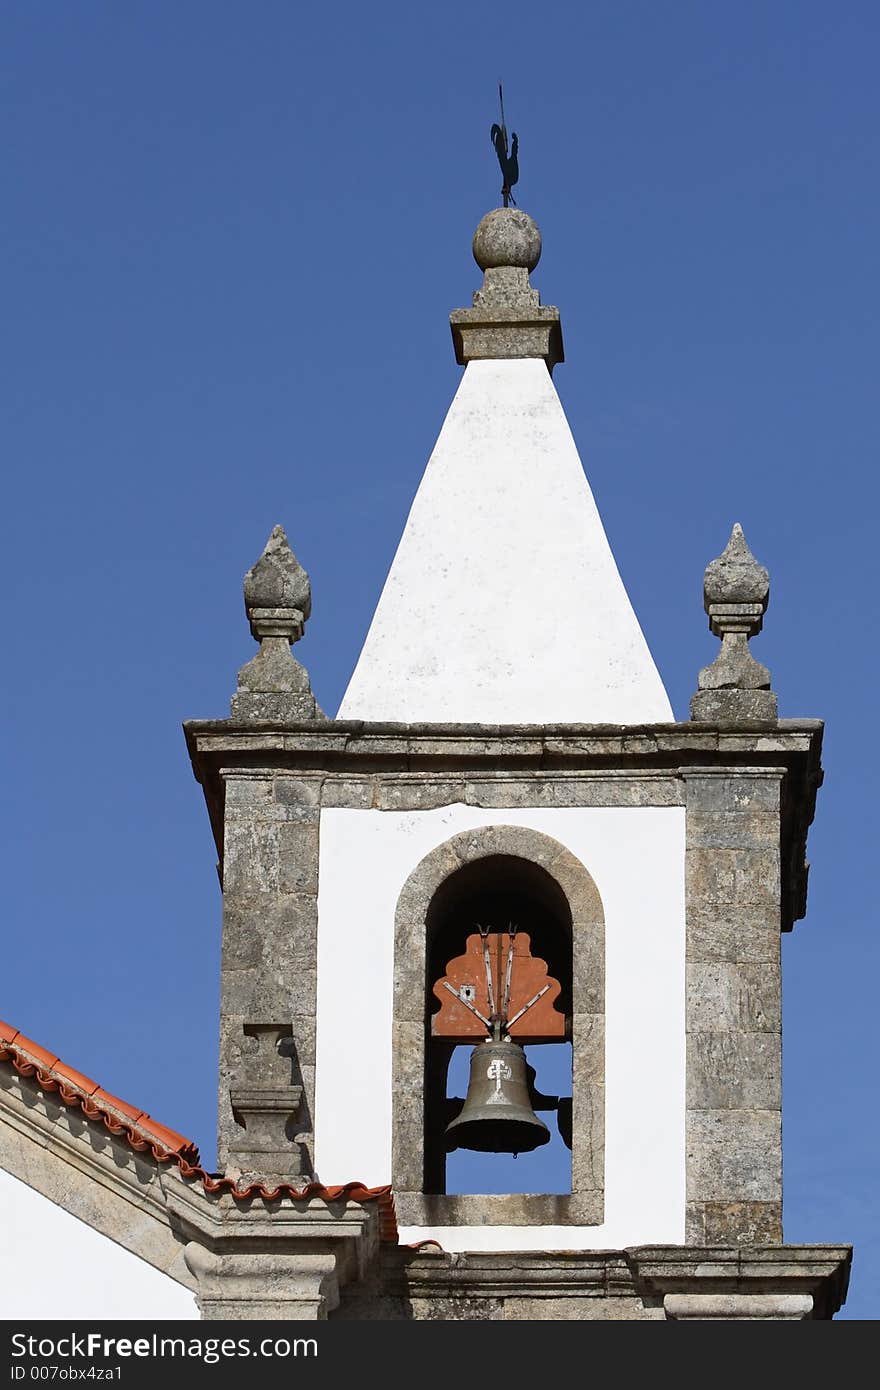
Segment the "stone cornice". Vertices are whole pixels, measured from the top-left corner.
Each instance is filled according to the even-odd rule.
[[[683,1311],[671,1311],[667,1305],[679,1295],[693,1301],[727,1300],[727,1312],[702,1310],[689,1316],[779,1316],[754,1310],[762,1300],[803,1299],[802,1316],[831,1318],[841,1305],[847,1290],[852,1252],[849,1246],[770,1245],[753,1247],[684,1246],[634,1247],[616,1251],[555,1251],[449,1254],[437,1248],[386,1250],[383,1259],[383,1286],[389,1294],[435,1299],[453,1297],[523,1299],[567,1297],[640,1298],[646,1306],[665,1306],[668,1316],[683,1316]],[[734,1311],[737,1300],[749,1306],[740,1312]]]
[[[301,1317],[322,1318],[339,1303],[341,1286],[364,1277],[380,1252],[380,1217],[375,1203],[366,1206],[344,1198],[329,1200],[322,1198],[238,1201],[228,1192],[209,1200],[203,1189],[172,1170],[163,1184],[172,1226],[179,1239],[186,1242],[186,1264],[198,1283],[200,1309],[204,1318]]]
[[[194,773],[203,787],[220,860],[223,856],[224,792],[222,771],[289,774],[314,781],[312,805],[321,804],[323,781],[336,778],[374,778],[377,782],[400,776],[447,781],[469,777],[500,780],[517,775],[544,780],[599,777],[624,779],[667,778],[726,768],[739,772],[778,769],[783,781],[781,839],[783,874],[782,929],[787,930],[806,912],[806,839],[822,777],[820,758],[824,724],[817,720],[782,720],[765,723],[674,723],[647,725],[492,725],[371,723],[333,720],[260,726],[221,720],[186,722],[184,728]],[[450,788],[449,801],[467,800],[463,789]],[[566,801],[564,790],[553,805],[579,804]],[[499,797],[486,804],[498,807]]]
[[[814,1316],[830,1319],[843,1303],[847,1291],[852,1257],[852,1247],[847,1245],[768,1245],[749,1247],[693,1247],[666,1246],[633,1248],[625,1252],[638,1285],[644,1294],[664,1297],[679,1294],[758,1296],[782,1293],[789,1295],[810,1295]]]
[[[478,758],[497,757],[529,760],[559,757],[620,759],[677,755],[677,760],[698,760],[702,755],[729,754],[775,755],[807,751],[822,736],[823,721],[788,719],[759,724],[716,724],[688,722],[639,725],[536,724],[388,723],[335,720],[260,725],[222,720],[189,720],[183,726],[194,763],[211,753],[248,751],[338,759],[389,758],[394,760],[462,758],[469,763]]]

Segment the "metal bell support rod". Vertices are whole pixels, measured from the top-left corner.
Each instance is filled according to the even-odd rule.
[[[489,927],[478,927],[483,938],[488,997],[492,1016],[489,1020],[468,1000],[464,1000],[446,981],[446,986],[486,1027],[490,1036],[473,1048],[470,1061],[470,1074],[467,1097],[460,1113],[446,1128],[446,1134],[456,1147],[483,1152],[527,1153],[550,1141],[550,1130],[534,1113],[530,1101],[527,1075],[528,1067],[522,1046],[510,1039],[509,1026],[523,1016],[548,990],[548,983],[508,1021],[515,928],[512,923],[508,930],[509,939],[504,988],[500,1009],[496,1011],[494,983],[488,944]]]

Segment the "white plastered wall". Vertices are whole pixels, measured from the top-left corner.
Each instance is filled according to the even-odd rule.
[[[2,1292],[2,1316],[6,1319],[45,1320],[195,1320],[200,1318],[193,1293],[7,1172],[0,1170],[0,1288]]]
[[[619,573],[561,403],[543,360],[472,361],[467,367],[421,481],[358,662],[338,712],[339,719],[497,723],[652,723],[672,720],[672,709]]]
[[[598,887],[606,920],[606,1107],[605,1222],[596,1227],[453,1227],[401,1229],[401,1242],[435,1237],[448,1250],[619,1248],[636,1243],[683,1243],[685,1210],[685,925],[684,880],[685,816],[683,808],[572,808],[487,811],[460,804],[428,812],[390,812],[331,809],[322,812],[320,837],[315,1158],[320,1180],[327,1185],[356,1180],[374,1186],[392,1182],[392,1034],[395,908],[404,883],[426,854],[458,832],[495,824],[526,826],[556,839],[585,865]]]

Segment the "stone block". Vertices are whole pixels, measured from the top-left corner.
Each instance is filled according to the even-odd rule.
[[[310,956],[314,964],[316,954],[317,920],[317,900],[310,892],[278,894],[272,903],[266,905],[263,920],[263,933],[270,951],[280,954]]]
[[[270,988],[259,969],[227,970],[222,975],[222,1004],[223,1014],[242,1018],[247,1021],[263,1018],[266,1013],[279,1014],[284,1004],[284,991]]]
[[[690,963],[686,965],[687,997],[687,1028],[689,1033],[758,1032],[778,1033],[780,1028],[781,993],[779,968],[769,964],[719,963]]]
[[[221,971],[256,969],[262,962],[263,941],[259,928],[259,915],[249,906],[235,906],[229,901],[224,902],[221,953]]]
[[[293,956],[284,961],[277,960],[272,971],[263,974],[263,984],[268,983],[271,993],[277,997],[284,998],[290,1014],[296,1017],[314,1017],[316,1012],[316,994],[317,972],[314,957]]]
[[[323,784],[321,804],[323,809],[334,808],[355,809],[362,810],[374,808],[376,803],[375,780],[369,776],[359,779],[343,779],[335,777],[328,777]]]
[[[263,894],[276,892],[278,887],[278,860],[279,828],[277,824],[252,821],[227,820],[225,827],[224,846],[223,890],[225,898],[253,898]]]
[[[691,697],[690,710],[692,720],[707,722],[775,722],[778,714],[777,697],[771,690],[705,689],[697,692]]]
[[[690,1032],[687,1039],[687,1106],[689,1110],[772,1110],[781,1108],[781,1052],[779,1035],[774,1033]]]
[[[425,1007],[425,977],[426,971],[424,945],[421,941],[412,951],[396,951],[394,967],[395,983],[395,1014],[402,1021],[424,1025]],[[433,1003],[435,997],[430,994],[429,1003]]]
[[[272,893],[248,900],[232,899],[224,902],[222,961],[223,971],[253,970],[261,973],[267,981],[278,977],[279,971],[315,964],[316,950],[317,910],[315,898],[308,894],[282,894]]]
[[[766,963],[778,967],[780,956],[780,916],[778,906],[769,902],[763,905],[689,904],[687,918],[687,959],[692,962],[718,962]]]
[[[604,1103],[604,1086],[595,1082],[587,1083],[581,1082],[575,1085],[573,1100],[572,1133],[573,1137],[572,1154],[572,1191],[578,1194],[591,1192],[602,1193],[604,1186],[604,1136],[605,1132]]]
[[[600,1084],[604,1082],[605,1066],[605,1014],[591,1014],[575,1013],[572,1018],[572,1043],[573,1057],[577,1059],[577,1069],[578,1079],[584,1082]]]
[[[527,827],[503,825],[476,828],[471,831],[466,831],[455,837],[454,848],[462,863],[491,855],[512,855],[537,862],[546,867],[552,859],[549,849],[545,849],[542,856],[542,846],[534,831]]]
[[[468,804],[492,809],[544,807],[598,807],[676,805],[682,800],[674,777],[637,776],[599,776],[589,773],[562,775],[543,773],[529,778],[518,775],[498,773],[492,776],[467,781],[465,799]]]
[[[424,1119],[422,1093],[422,1075],[424,1051],[424,1024],[399,1020],[394,1021],[392,1032],[393,1098],[393,1168],[395,1188],[418,1193],[422,1189],[424,1156],[423,1137]]]
[[[686,768],[681,771],[685,784],[688,815],[709,812],[758,812],[779,813],[781,780],[785,769],[769,769],[757,773],[749,768],[738,773],[731,770],[712,772],[702,768]]]
[[[775,1202],[781,1201],[781,1119],[778,1111],[719,1111],[689,1111],[687,1118],[687,1193],[689,1202],[708,1201],[727,1203],[742,1201]]]
[[[424,919],[434,893],[443,881],[461,867],[462,861],[453,845],[447,843],[438,847],[419,864],[409,877],[398,899],[395,919],[396,941],[396,952],[410,950],[410,942],[424,936]]]
[[[291,1022],[292,1034],[296,1050],[296,1056],[300,1072],[305,1083],[307,1071],[314,1068],[316,1063],[316,1022],[313,1014],[291,1012]],[[313,1103],[313,1090],[308,1092],[310,1107]]]
[[[751,1246],[782,1241],[782,1211],[780,1202],[741,1202],[726,1203],[710,1202],[703,1203],[703,1240],[704,1244],[739,1245]]]
[[[233,695],[230,705],[230,718],[232,722],[278,725],[310,721],[322,717],[312,694],[299,695],[291,692],[264,692],[241,690]]]
[[[273,775],[269,770],[260,774],[243,775],[239,772],[227,772],[224,778],[225,786],[225,811],[227,816],[242,813],[256,819],[262,811],[268,810],[274,802]]]
[[[685,857],[686,889],[688,909],[694,904],[721,903],[740,905],[753,905],[770,902],[778,904],[780,893],[779,848],[755,849],[729,849],[687,847]]]
[[[667,1294],[664,1299],[665,1316],[671,1320],[803,1320],[812,1317],[813,1299],[812,1294],[785,1294],[773,1292],[741,1294]]]
[[[573,997],[575,1011],[586,1014],[603,1014],[605,1010],[604,924],[596,921],[583,922],[579,920],[573,924]]]
[[[503,1320],[557,1321],[566,1320],[662,1320],[666,1317],[662,1307],[646,1305],[639,1297],[591,1296],[543,1297],[535,1295],[528,1297],[504,1299]]]
[[[376,797],[379,810],[402,811],[431,810],[458,803],[463,805],[465,798],[465,780],[436,781],[432,780],[392,781],[378,777]]]
[[[705,1222],[706,1202],[687,1202],[685,1209],[685,1241],[688,1246],[703,1246],[707,1244],[705,1232]]]
[[[734,849],[775,849],[779,846],[780,826],[778,815],[770,811],[737,811],[699,812],[689,810],[687,818],[687,844],[689,848]]]
[[[480,1296],[470,1297],[466,1296],[450,1297],[435,1296],[427,1299],[413,1298],[410,1303],[412,1320],[485,1321],[498,1321],[504,1318],[504,1298]]]
[[[318,887],[319,832],[317,821],[286,823],[279,827],[279,887],[283,893],[316,894]]]
[[[278,774],[275,779],[274,793],[276,801],[281,806],[303,810],[316,809],[320,806],[323,776],[318,775],[307,778]]]

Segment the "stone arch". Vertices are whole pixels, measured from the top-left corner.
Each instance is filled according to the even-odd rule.
[[[604,1210],[604,1092],[605,934],[604,913],[596,884],[586,867],[563,844],[544,833],[521,825],[494,824],[459,832],[427,854],[407,878],[396,904],[394,940],[393,1092],[393,1184],[401,1225],[486,1224],[510,1225],[601,1224]],[[553,879],[567,901],[571,916],[572,962],[573,1141],[571,1194],[437,1195],[423,1192],[424,1142],[425,1010],[427,925],[432,902],[441,886],[464,866],[492,856],[509,856],[539,866]]]

